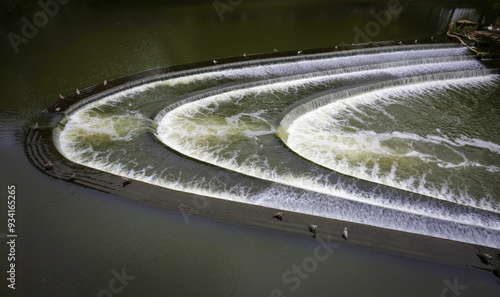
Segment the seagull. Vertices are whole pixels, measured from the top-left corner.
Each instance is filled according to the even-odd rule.
[[[315,235],[316,235],[316,231],[318,226],[313,224],[309,224],[308,227],[310,232],[314,234]]]
[[[49,161],[44,165],[45,170],[51,170],[53,167],[52,163]]]
[[[72,181],[76,180],[76,175],[74,172],[69,178],[70,181]]]
[[[430,36],[432,37],[429,39],[434,40],[434,36]]]
[[[244,53],[243,56],[245,59],[247,57],[246,53]]]
[[[300,50],[296,53],[299,55],[303,53],[303,52],[304,51]]]
[[[338,45],[334,47],[336,48],[334,49],[338,49]]]
[[[76,90],[76,94],[79,95],[80,95],[80,92],[77,88]]]
[[[57,112],[59,112],[61,109],[61,107],[58,107],[54,110]]]
[[[491,258],[493,257],[488,254],[483,252],[480,253],[476,255],[478,255],[478,256],[484,264],[489,264],[489,260],[493,259]]]
[[[62,99],[66,98],[63,96],[64,95],[59,94],[59,98]]]
[[[107,80],[104,80],[103,85],[106,86],[107,84]]]
[[[342,236],[346,241],[348,238],[348,231],[346,226],[342,234]]]
[[[415,44],[417,44],[418,40],[416,38],[415,40]]]
[[[356,45],[355,44],[354,41],[351,45],[352,46]]]
[[[274,47],[274,52],[278,52],[279,51],[275,48]]]
[[[283,211],[281,211],[273,215],[273,218],[275,218],[281,221],[283,218]]]
[[[399,41],[399,45],[402,45],[402,41]]]
[[[489,28],[487,29],[491,31],[492,29],[493,31],[493,26],[491,23],[490,26],[486,27]]]
[[[215,60],[214,61],[213,59],[213,63],[216,64],[219,62]]]
[[[121,177],[121,178],[123,185],[124,186],[125,186],[131,183],[131,180],[129,178],[125,177]]]
[[[33,127],[34,130],[37,130],[39,127],[38,123],[35,123],[35,125]]]

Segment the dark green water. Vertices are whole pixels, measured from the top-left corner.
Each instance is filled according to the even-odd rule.
[[[92,3],[74,0],[64,6],[25,44],[20,45],[17,55],[6,36],[10,31],[21,35],[22,17],[31,18],[40,8],[34,2],[11,13],[6,6],[1,6],[1,29],[2,40],[0,84],[0,141],[2,168],[0,179],[4,188],[11,184],[16,186],[17,202],[16,291],[9,290],[4,276],[0,289],[1,296],[105,296],[110,294],[121,296],[268,296],[277,288],[287,296],[450,296],[446,283],[457,281],[462,287],[460,296],[497,296],[498,280],[490,272],[445,266],[342,245],[298,283],[288,271],[314,255],[318,242],[195,218],[187,225],[181,215],[153,209],[47,177],[30,165],[22,150],[26,127],[33,124],[42,110],[59,99],[57,93],[66,94],[111,79],[152,68],[231,56],[280,50],[298,50],[354,42],[358,29],[375,20],[370,10],[377,12],[388,9],[386,1],[360,3],[314,2],[266,2],[244,1],[223,15],[222,22],[211,1],[139,4],[98,1]],[[422,38],[441,33],[446,22],[439,17],[462,18],[465,13],[484,23],[491,22],[485,9],[465,7],[461,10],[443,6],[420,6],[402,2],[399,15],[372,37],[373,41]],[[113,293],[109,286],[114,270],[121,273],[123,268],[130,277],[126,284],[116,282]],[[2,270],[7,267],[5,239],[1,237],[0,260]],[[2,233],[6,232],[6,203],[0,206]]]

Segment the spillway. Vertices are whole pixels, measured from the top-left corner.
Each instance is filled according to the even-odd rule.
[[[135,81],[72,105],[53,134],[57,148],[68,160],[89,167],[179,191],[375,226],[441,238],[500,248],[500,213],[497,181],[500,170],[500,140],[496,134],[499,127],[498,102],[500,76],[496,69],[487,69],[460,46],[453,44],[421,44],[377,47],[238,62],[161,74]]]

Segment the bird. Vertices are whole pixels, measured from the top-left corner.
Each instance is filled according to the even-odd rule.
[[[215,60],[214,61],[213,59],[213,63],[216,64],[219,62]]]
[[[356,45],[355,44],[354,41],[351,45],[352,46]]]
[[[488,261],[492,259],[492,256],[489,255],[489,254],[482,252],[478,254],[477,255],[484,264],[488,264],[490,262]]]
[[[296,53],[299,55],[303,53],[303,52],[304,51],[300,50]]]
[[[278,49],[274,48],[274,52],[278,52]]]
[[[35,123],[35,125],[33,127],[34,130],[37,130],[39,127],[38,123]]]
[[[430,36],[432,37],[429,39],[434,40],[434,36]]]
[[[48,161],[44,166],[45,170],[51,170],[53,167],[52,163],[50,162],[52,161]]]
[[[121,178],[123,185],[124,186],[125,186],[131,183],[131,180],[129,178],[125,177],[121,177]]]
[[[76,180],[76,175],[74,172],[69,178],[70,181],[72,181]]]
[[[417,38],[416,40],[415,38],[415,44],[419,43],[418,42]]]
[[[247,57],[246,53],[244,53],[243,56],[245,59]]]
[[[398,45],[402,45],[402,41],[397,42],[400,44]]]
[[[66,98],[63,96],[64,95],[59,94],[59,98],[62,99]]]
[[[77,93],[75,94],[80,95],[80,92],[77,87],[76,92]]]
[[[273,217],[274,218],[275,218],[281,221],[283,218],[283,211],[281,211],[279,212],[274,214]]]
[[[348,236],[348,231],[346,226],[342,234],[342,236],[347,242]]]
[[[493,26],[491,23],[490,26],[486,27],[489,28],[487,29],[491,31],[492,29],[493,31]]]
[[[316,231],[318,226],[314,224],[309,224],[308,227],[310,232],[314,234],[315,235],[316,235]]]
[[[335,49],[338,49],[338,45],[337,46],[336,44]]]
[[[54,110],[57,112],[59,112],[61,109],[61,107],[58,107]]]

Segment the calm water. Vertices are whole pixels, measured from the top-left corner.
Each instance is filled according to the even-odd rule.
[[[21,44],[16,55],[6,36],[10,32],[20,33],[22,16],[32,17],[40,8],[34,3],[11,14],[6,6],[2,7],[1,99],[0,132],[3,168],[1,174],[2,185],[15,184],[17,188],[17,234],[17,288],[13,296],[100,296],[115,276],[112,271],[121,273],[124,268],[129,279],[124,289],[115,294],[121,296],[267,296],[277,288],[287,296],[427,296],[440,295],[446,287],[446,281],[456,281],[466,287],[460,296],[496,296],[499,281],[489,272],[445,266],[341,245],[296,287],[281,277],[312,254],[318,245],[315,241],[193,218],[187,225],[180,215],[152,209],[47,177],[31,166],[23,153],[23,130],[37,120],[40,111],[58,99],[57,93],[69,94],[102,81],[157,67],[252,53],[322,47],[353,42],[359,29],[375,19],[369,12],[387,10],[387,2],[380,1],[357,4],[338,4],[330,2],[300,3],[277,2],[273,4],[246,0],[231,12],[224,12],[222,22],[211,2],[141,5],[100,2],[92,4],[75,1],[63,6],[27,44]],[[440,34],[449,19],[471,18],[486,23],[491,22],[483,9],[413,6],[404,2],[400,13],[391,17],[391,22],[371,38],[375,40],[414,39]],[[470,84],[471,94],[488,87],[493,94],[499,93],[490,83]],[[452,91],[444,85],[440,90],[447,98]],[[0,291],[9,293],[4,279]],[[377,131],[375,126],[363,126],[364,130]],[[253,130],[258,131],[270,129],[264,125]],[[1,254],[6,255],[6,248],[2,243]],[[342,114],[328,115],[341,120]],[[6,222],[3,204],[1,218]],[[415,107],[423,103],[414,98]],[[2,255],[2,269],[7,261]],[[465,114],[456,116],[463,122]]]

